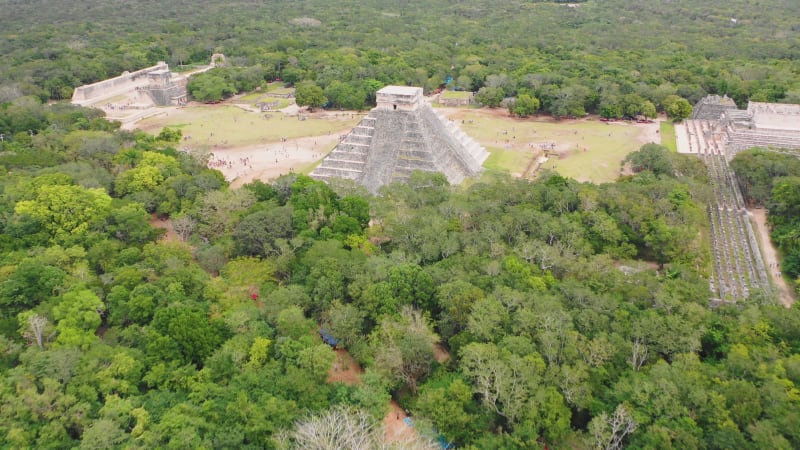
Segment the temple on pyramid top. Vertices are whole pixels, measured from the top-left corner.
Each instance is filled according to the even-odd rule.
[[[479,174],[482,170],[482,165],[489,155],[485,149],[459,129],[456,124],[440,115],[424,100],[422,87],[388,86],[376,92],[376,106],[340,142],[311,174],[314,179],[327,180],[335,177],[352,179],[364,186],[371,192],[376,193],[381,186],[394,182],[405,182],[414,170],[442,172],[451,184],[460,184],[465,178]]]
[[[388,86],[381,89],[376,92],[376,109],[414,111],[418,109],[422,101],[423,95],[423,89],[419,87],[397,86]]]

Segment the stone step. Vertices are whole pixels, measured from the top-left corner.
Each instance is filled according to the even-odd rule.
[[[360,170],[358,170],[339,168],[335,168],[320,166],[314,170],[311,174],[312,177],[320,176],[333,177],[345,178],[350,179],[357,179],[364,173]]]
[[[397,163],[395,167],[400,168],[406,169],[410,171],[417,170],[432,170],[436,168],[431,167],[431,162],[423,160],[398,159]]]
[[[432,153],[426,150],[412,149],[405,149],[401,151],[401,156],[407,157],[413,159],[423,159],[433,161],[434,157],[433,157]]]
[[[355,151],[344,151],[337,148],[332,151],[327,157],[328,158],[361,161],[367,161],[367,152]]]
[[[369,145],[372,139],[372,136],[367,136],[350,134],[345,138],[345,142],[352,144],[363,145]]]
[[[367,154],[369,150],[369,146],[366,146],[348,143],[340,143],[334,151],[339,152],[348,153],[363,154]]]
[[[357,161],[337,159],[326,159],[321,167],[330,168],[343,169],[363,171],[366,163],[363,161]]]

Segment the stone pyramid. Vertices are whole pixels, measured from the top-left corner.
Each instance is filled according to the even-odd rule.
[[[387,86],[377,92],[377,105],[336,147],[311,174],[314,179],[325,180],[335,177],[353,179],[375,194],[381,186],[394,182],[405,182],[413,170],[442,172],[451,184],[459,184],[467,177],[476,175],[482,171],[482,165],[489,154],[484,148],[465,134],[452,122],[438,114],[431,106],[422,101],[422,87]]]

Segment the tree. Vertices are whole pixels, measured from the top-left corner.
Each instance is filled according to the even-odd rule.
[[[20,262],[0,285],[0,306],[5,311],[12,313],[18,312],[30,308],[50,298],[56,293],[57,288],[61,287],[67,278],[67,273],[60,268],[49,265],[37,259],[27,258]]]
[[[212,103],[218,102],[236,93],[237,89],[234,84],[221,75],[218,69],[212,69],[211,71],[195,75],[190,78],[186,88],[193,98],[201,102]]]
[[[32,311],[26,311],[25,313],[21,313],[18,318],[18,321],[21,325],[21,334],[26,340],[35,342],[38,347],[42,348],[46,338],[48,338],[47,334],[49,326],[49,322],[47,318]]]
[[[457,376],[452,375],[433,378],[424,384],[420,389],[415,408],[415,413],[420,415],[431,421],[436,428],[447,440],[456,444],[463,444],[472,440],[475,435],[479,434],[481,425],[479,417],[474,411],[476,406],[473,402],[473,393],[471,387],[464,380]]]
[[[664,110],[670,118],[677,121],[685,119],[691,116],[693,108],[689,102],[685,99],[676,95],[668,95],[663,101]]]
[[[540,107],[540,102],[537,98],[527,94],[520,94],[514,101],[509,108],[512,113],[520,117],[527,117],[536,113]]]
[[[508,419],[511,424],[517,424],[528,412],[529,401],[535,393],[535,389],[543,376],[545,364],[541,357],[535,351],[525,356],[512,353],[493,344],[472,343],[461,349],[462,369],[463,373],[473,382],[473,392],[479,395],[486,408]]]
[[[412,391],[416,392],[418,382],[429,373],[433,358],[434,343],[438,342],[438,338],[420,311],[414,309],[406,305],[402,310],[400,320],[384,319],[376,336],[376,344],[375,366],[388,378],[405,383]]]
[[[673,164],[670,157],[669,149],[657,144],[644,144],[638,151],[630,153],[625,159],[625,163],[630,163],[634,171],[639,172],[647,169],[657,175],[663,175],[672,176],[674,171]]]
[[[207,315],[199,311],[177,306],[170,306],[157,311],[153,320],[152,325],[156,331],[165,337],[170,338],[166,342],[172,341],[186,360],[198,365],[218,347],[225,341],[228,331],[222,321],[209,319]],[[153,340],[154,345],[159,344]]]
[[[85,349],[99,338],[94,333],[101,323],[101,313],[105,311],[105,306],[96,294],[84,288],[74,290],[63,295],[58,305],[53,308],[53,316],[57,323],[56,328],[58,335],[56,339],[56,344],[66,346],[77,346]]]
[[[39,222],[53,240],[59,242],[74,241],[89,231],[92,226],[101,222],[106,217],[112,200],[103,189],[87,189],[79,186],[67,185],[46,185],[38,188],[32,200],[19,201],[13,209],[17,215],[29,217]]]
[[[277,252],[276,239],[290,238],[293,232],[292,223],[292,210],[289,206],[271,208],[265,211],[259,211],[244,217],[234,229],[233,234],[239,255],[269,255]]]
[[[284,448],[292,449],[327,450],[334,448],[343,448],[359,450],[377,449],[381,450],[391,448],[385,443],[384,432],[367,413],[360,410],[344,407],[336,407],[297,422],[292,430],[280,437]],[[421,437],[415,433],[413,437],[408,438],[401,443],[402,448],[410,450],[434,450],[440,448],[439,444]]]
[[[295,101],[298,106],[306,106],[311,110],[325,105],[328,101],[322,89],[312,81],[307,80],[297,84],[295,92]]]
[[[343,304],[338,301],[334,301],[330,308],[324,314],[324,319],[323,324],[326,330],[334,336],[339,341],[340,345],[346,348],[356,344],[362,337],[364,322],[366,313],[352,304]]]
[[[657,117],[657,111],[655,106],[650,100],[646,100],[642,103],[641,110],[641,114],[647,118],[653,119]]]
[[[549,111],[557,118],[566,117],[581,117],[586,115],[585,103],[590,93],[586,87],[581,85],[570,85],[557,90]]]
[[[238,190],[212,191],[208,192],[201,198],[199,208],[199,218],[201,223],[198,227],[198,231],[202,234],[208,237],[219,237],[226,233],[230,233],[237,222],[240,214],[252,206],[255,201],[255,196],[251,191],[244,189],[236,189]]]
[[[479,103],[485,106],[492,108],[499,106],[504,98],[504,93],[502,89],[497,87],[490,87],[484,86],[478,90],[475,96],[475,100]]]
[[[123,242],[133,244],[143,244],[154,239],[158,235],[158,231],[151,226],[149,222],[150,217],[147,213],[142,205],[138,203],[129,203],[119,207],[113,208],[108,217],[108,223],[106,227],[107,232]]]
[[[598,450],[616,450],[622,448],[623,441],[625,437],[636,430],[637,425],[632,415],[626,406],[620,404],[615,409],[613,415],[609,415],[604,412],[592,419],[589,425],[589,430],[592,440],[592,447]]]
[[[360,110],[364,108],[366,98],[364,93],[351,85],[334,79],[324,90],[324,94],[330,102],[332,107],[356,110]]]

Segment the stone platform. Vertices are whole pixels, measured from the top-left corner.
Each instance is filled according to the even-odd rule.
[[[485,149],[465,134],[451,121],[443,117],[422,101],[420,88],[390,86],[378,92],[379,105],[368,114],[336,147],[311,174],[314,179],[325,180],[335,177],[351,179],[366,187],[369,191],[376,193],[381,186],[394,182],[405,182],[414,170],[442,172],[451,184],[459,184],[467,177],[474,176],[482,172],[482,165],[489,155]]]

